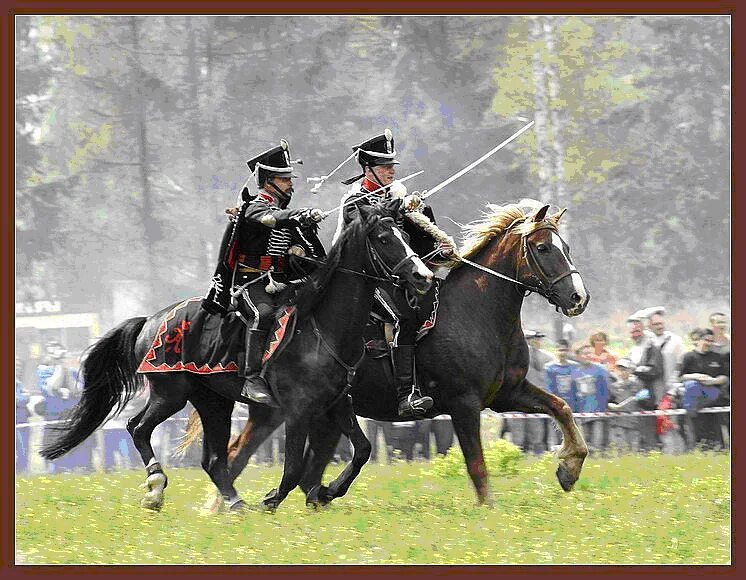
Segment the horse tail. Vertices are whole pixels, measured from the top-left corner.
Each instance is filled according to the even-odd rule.
[[[143,386],[143,377],[136,372],[139,361],[135,358],[134,348],[136,340],[147,319],[143,316],[127,320],[111,330],[87,350],[83,357],[79,373],[83,386],[82,398],[72,410],[65,422],[59,425],[51,425],[52,429],[61,433],[41,450],[42,458],[55,459],[63,455],[84,441],[103,423],[115,406],[117,415]]]
[[[200,417],[196,410],[192,410],[189,415],[185,434],[180,438],[180,442],[175,448],[173,454],[176,457],[180,457],[184,455],[189,447],[203,434],[203,428]]]

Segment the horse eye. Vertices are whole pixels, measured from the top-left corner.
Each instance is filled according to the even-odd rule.
[[[549,251],[549,249],[547,245],[543,243],[539,243],[538,245],[537,243],[537,250],[540,252],[545,252]]]

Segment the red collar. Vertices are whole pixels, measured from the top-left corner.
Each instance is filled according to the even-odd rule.
[[[257,198],[260,198],[269,203],[275,205],[279,205],[274,197],[268,193],[264,191],[259,191],[258,195],[257,193]]]
[[[377,184],[371,181],[367,178],[365,178],[362,184],[362,188],[368,192],[372,192],[376,190],[380,190],[377,192],[380,196],[384,194],[384,190]]]

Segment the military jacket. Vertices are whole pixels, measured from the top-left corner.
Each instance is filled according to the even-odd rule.
[[[262,275],[271,268],[273,277],[279,281],[296,280],[305,276],[309,269],[306,264],[287,254],[290,246],[301,246],[307,258],[322,259],[326,254],[318,237],[316,225],[304,226],[299,219],[303,209],[287,209],[280,206],[274,197],[264,192],[258,194],[243,203],[236,218],[229,224],[224,233],[219,254],[219,261],[208,292],[201,305],[210,312],[224,315],[229,309],[231,288]]]
[[[390,191],[386,189],[384,194],[374,193],[367,195],[369,191],[361,185],[358,189],[351,192],[344,198],[343,203],[351,202],[342,209],[341,219],[342,225],[347,225],[357,217],[360,205],[376,206],[392,198]],[[433,251],[439,244],[432,236],[405,218],[403,209],[395,220],[398,227],[407,235],[409,244],[413,251],[421,257]],[[418,211],[422,212],[434,224],[436,223],[432,209],[423,203]],[[353,202],[350,200],[358,200]]]

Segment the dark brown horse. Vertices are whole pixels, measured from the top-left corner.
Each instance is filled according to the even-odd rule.
[[[399,211],[400,200],[376,209],[362,208],[360,217],[354,221],[332,248],[325,264],[310,276],[310,280],[299,292],[295,302],[297,320],[292,340],[274,355],[266,367],[266,376],[275,391],[287,427],[285,472],[279,487],[263,504],[271,510],[296,486],[304,470],[304,445],[314,420],[334,424],[339,419],[342,429],[349,430],[345,418],[352,412],[349,399],[344,391],[362,358],[364,347],[362,337],[377,287],[382,281],[400,282],[413,293],[425,293],[431,285],[433,275],[406,244],[392,217]],[[144,408],[128,422],[128,429],[146,467],[148,492],[142,502],[143,507],[160,510],[167,479],[153,452],[150,440],[155,427],[180,410],[190,401],[198,412],[205,430],[202,465],[231,510],[245,507],[233,486],[234,479],[226,468],[231,414],[243,381],[235,372],[202,375],[179,371],[164,373],[146,373],[150,387],[150,396]],[[138,365],[150,348],[164,317],[174,306],[170,306],[149,318],[132,318],[110,331],[87,352],[80,369],[84,387],[82,398],[68,421],[59,428],[61,435],[42,450],[42,456],[52,459],[63,455],[91,435],[116,406],[119,411],[142,385],[142,374],[135,373]],[[254,404],[252,420],[261,424],[262,417],[271,417],[273,411]]]
[[[547,217],[548,205],[534,210],[523,210],[518,205],[496,206],[490,204],[483,220],[465,226],[462,256],[470,261],[452,271],[440,287],[437,325],[417,344],[417,380],[436,401],[428,416],[445,413],[450,415],[464,455],[467,469],[481,503],[492,503],[480,434],[480,412],[487,407],[497,412],[512,411],[550,414],[563,431],[563,443],[558,455],[557,477],[563,489],[569,491],[578,479],[588,450],[568,405],[561,399],[528,382],[525,378],[529,362],[528,349],[521,326],[520,313],[526,290],[536,291],[568,316],[577,316],[586,309],[590,296],[571,260],[568,246],[558,233],[558,223],[564,211]],[[380,420],[397,421],[396,398],[387,359],[365,358],[352,393],[356,415]],[[314,428],[316,456],[309,459],[301,485],[309,503],[324,504],[345,493],[351,482],[346,471],[327,487],[321,485],[321,478],[341,431],[326,423],[317,423]],[[230,447],[230,476],[237,477],[259,445],[283,420],[282,413],[264,413],[250,421]],[[355,420],[350,430],[356,457],[347,469],[359,471],[359,464],[369,458],[357,456],[370,448]]]

